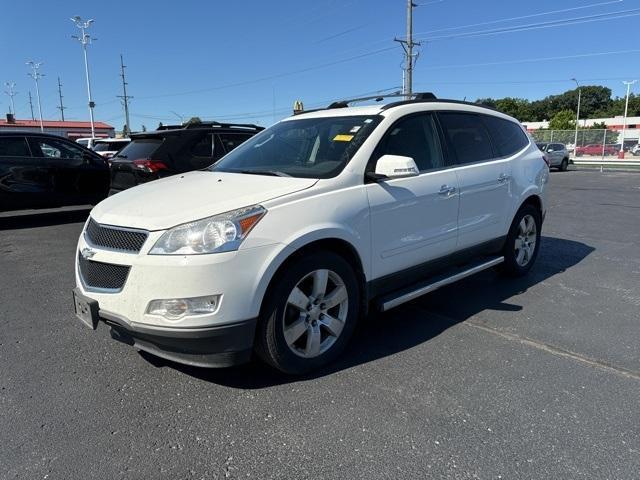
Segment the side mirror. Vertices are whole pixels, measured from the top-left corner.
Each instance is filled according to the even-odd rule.
[[[420,173],[413,158],[404,156],[394,155],[384,155],[378,159],[375,170],[375,176],[380,179],[389,179],[416,176]]]

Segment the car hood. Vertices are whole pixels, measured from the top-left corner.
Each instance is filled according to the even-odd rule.
[[[184,223],[259,203],[309,188],[315,184],[318,180],[300,178],[202,171],[195,171],[150,182],[121,192],[104,200],[92,210],[91,215],[98,223],[112,225],[150,230],[163,230]]]

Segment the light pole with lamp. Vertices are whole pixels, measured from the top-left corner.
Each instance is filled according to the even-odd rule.
[[[95,138],[94,115],[93,111],[95,104],[92,99],[90,78],[87,55],[87,45],[90,44],[93,39],[86,31],[94,21],[93,18],[84,22],[80,16],[76,16],[70,19],[81,31],[81,36],[71,36],[80,42],[83,48],[85,68],[86,80],[88,96],[88,103],[90,116],[91,130],[91,134],[92,138]]]
[[[42,112],[41,105],[39,89],[39,84],[38,80],[45,75],[41,74],[38,70],[42,64],[42,62],[37,62],[29,61],[25,64],[29,65],[32,70],[33,71],[27,75],[31,76],[34,79],[35,83],[39,115],[39,119],[40,127],[41,131],[44,133]]]
[[[576,115],[575,137],[574,144],[574,156],[576,156],[576,152],[578,139],[578,131],[580,111],[581,101],[581,88],[579,83],[577,79],[575,78],[570,79],[575,82],[577,86],[578,92],[577,112]]]
[[[631,81],[622,81],[627,87],[625,106],[623,122],[622,136],[621,143],[621,148],[618,157],[623,159],[625,154],[624,149],[625,134],[626,128],[628,108],[629,99],[630,91],[632,85],[638,81],[636,79]]]

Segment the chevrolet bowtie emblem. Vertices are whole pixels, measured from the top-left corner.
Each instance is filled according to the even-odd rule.
[[[96,252],[93,250],[87,247],[86,247],[81,250],[81,254],[84,259],[88,259],[92,258],[95,254]]]

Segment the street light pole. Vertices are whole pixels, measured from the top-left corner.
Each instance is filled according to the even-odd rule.
[[[15,113],[14,97],[18,92],[14,92],[15,82],[5,82],[5,87],[6,85],[7,89],[5,92],[10,98],[10,113],[14,115],[15,117],[16,111]]]
[[[637,80],[630,81],[622,81],[627,87],[624,116],[623,121],[622,137],[621,142],[621,148],[619,156],[620,158],[624,158],[624,144],[626,127],[628,110],[629,97],[630,93],[630,89],[633,84],[637,82]]]
[[[39,84],[38,80],[45,75],[41,74],[38,70],[42,64],[42,62],[37,62],[29,61],[25,63],[30,66],[33,71],[27,75],[31,76],[34,79],[35,83],[39,115],[39,119],[40,127],[41,131],[44,132],[43,124],[43,120],[41,107],[41,103],[39,91]]]
[[[577,86],[578,92],[578,100],[577,104],[576,123],[575,131],[574,150],[574,157],[577,146],[578,136],[579,117],[580,115],[581,97],[581,88],[579,83],[577,79],[575,78],[570,79],[575,82]]]
[[[93,39],[91,37],[86,31],[94,21],[93,19],[83,21],[81,17],[76,16],[71,19],[80,30],[81,32],[81,36],[72,36],[72,38],[76,39],[81,43],[83,50],[88,98],[88,103],[90,116],[91,130],[91,135],[93,139],[95,137],[94,114],[94,110],[95,104],[92,99],[90,77],[87,54],[87,45],[90,44]]]

